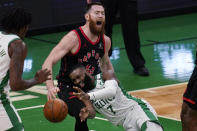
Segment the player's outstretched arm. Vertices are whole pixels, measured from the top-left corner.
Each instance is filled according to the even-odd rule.
[[[8,49],[9,55],[11,59],[10,62],[10,71],[9,69],[10,77],[10,83],[11,89],[15,91],[28,89],[29,88],[34,85],[43,83],[45,81],[49,79],[50,71],[46,69],[41,70],[37,71],[37,72],[34,78],[29,80],[23,80],[22,77],[24,62],[25,59],[27,54],[27,48],[25,44],[24,44],[22,40],[15,40],[15,41],[11,43]]]
[[[94,118],[96,114],[96,112],[93,107],[92,104],[89,99],[90,98],[89,95],[84,92],[79,88],[77,87],[73,87],[76,91],[77,89],[77,93],[73,92],[73,95],[77,96],[79,99],[80,100],[84,103],[86,107],[81,109],[79,116],[80,116],[81,120],[81,121],[85,121],[86,118]]]
[[[48,95],[47,93],[48,99],[52,99],[55,98],[56,94],[57,94],[58,88],[54,86],[53,77],[53,73],[52,69],[54,64],[55,64],[62,58],[67,54],[70,53],[75,52],[76,49],[77,51],[78,45],[78,39],[74,31],[72,31],[70,32],[62,38],[60,42],[54,47],[46,59],[42,66],[43,69],[49,69],[51,72],[51,79],[46,81],[46,86],[48,90]]]

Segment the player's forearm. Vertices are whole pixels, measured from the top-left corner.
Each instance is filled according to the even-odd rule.
[[[27,80],[17,80],[14,82],[15,81],[10,81],[10,85],[12,90],[15,91],[24,90],[30,88],[30,87],[35,85],[39,83],[38,82],[34,77],[33,79]]]
[[[46,69],[50,70],[51,74],[50,78],[52,79],[46,81],[46,85],[47,89],[51,87],[54,87],[53,77],[53,73],[52,69],[53,63],[51,62],[47,59],[42,66],[42,69]]]
[[[109,70],[112,70],[114,73],[114,69],[112,64],[111,63],[110,59],[107,57],[108,58],[104,58],[102,59],[100,65],[101,63],[101,68],[102,72]]]
[[[118,87],[118,84],[116,80],[107,80],[105,83],[105,88],[99,90],[94,92],[89,92],[88,95],[90,96],[90,100],[104,99],[114,97],[116,95],[116,91]]]

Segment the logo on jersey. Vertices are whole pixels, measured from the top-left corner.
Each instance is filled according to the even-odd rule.
[[[116,98],[114,96],[113,98],[103,99],[95,100],[91,100],[92,103],[94,103],[94,106],[99,109],[103,109],[101,108],[105,109],[104,108],[111,112],[111,113],[116,114],[116,113],[113,109],[110,103],[112,101]]]
[[[99,46],[99,49],[103,49],[102,43],[100,42],[98,46]]]
[[[0,57],[4,57],[2,56],[6,55],[6,51],[4,49],[0,51]]]
[[[87,52],[87,54],[83,56],[83,57],[78,59],[78,62],[81,63],[88,63],[86,66],[86,71],[87,71],[91,74],[93,74],[95,70],[95,67],[94,67],[97,63],[95,65],[95,59],[96,61],[100,58],[100,54],[94,50],[89,51],[91,52]]]

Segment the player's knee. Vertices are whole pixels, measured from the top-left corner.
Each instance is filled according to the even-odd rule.
[[[162,126],[154,122],[147,121],[146,123],[147,127],[145,131],[163,131],[163,130]]]
[[[186,103],[183,103],[182,108],[180,115],[181,121],[184,123],[190,123],[191,120],[193,116],[192,117],[191,113],[192,115],[191,110],[189,107]]]

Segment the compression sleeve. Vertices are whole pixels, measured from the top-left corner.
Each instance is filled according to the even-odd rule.
[[[104,99],[109,98],[110,98],[116,95],[116,91],[118,87],[118,84],[116,80],[107,80],[106,82],[105,80],[104,87],[106,88],[103,88],[97,91],[94,91],[87,94],[90,96],[90,100]]]

